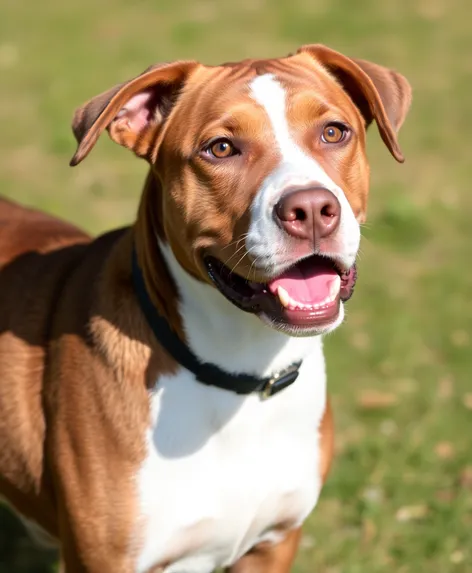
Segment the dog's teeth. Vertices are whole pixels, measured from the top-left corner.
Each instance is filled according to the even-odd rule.
[[[277,288],[277,295],[282,306],[290,310],[310,310],[312,311],[327,307],[335,300],[338,295],[340,289],[341,283],[340,277],[338,275],[333,281],[330,286],[330,291],[328,296],[322,301],[310,304],[297,301],[291,298],[287,291],[283,287],[279,286]]]
[[[334,300],[338,294],[340,290],[341,284],[341,279],[339,275],[337,275],[331,283],[329,293],[329,297]]]
[[[277,294],[280,302],[284,308],[288,308],[289,307],[291,302],[291,298],[287,292],[283,287],[279,286],[278,286],[277,290]]]

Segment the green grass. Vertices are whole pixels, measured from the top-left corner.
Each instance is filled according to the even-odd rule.
[[[210,63],[252,56],[283,55],[304,43],[322,42],[349,54],[395,67],[408,77],[414,88],[414,104],[400,136],[407,162],[401,167],[387,153],[374,129],[369,137],[372,178],[369,220],[365,227],[356,293],[348,305],[347,323],[326,341],[329,364],[329,381],[336,421],[336,461],[318,506],[307,524],[295,573],[418,573],[423,571],[464,573],[472,571],[472,302],[472,222],[472,35],[470,31],[470,6],[468,0],[241,0],[237,2],[165,0],[61,0],[3,0],[0,10],[0,192],[73,220],[95,233],[133,220],[146,165],[104,139],[85,163],[72,171],[67,163],[75,148],[69,127],[73,109],[88,98],[125,79],[134,76],[153,62],[192,57]],[[5,512],[0,515],[0,573],[40,573],[42,559],[16,534]]]

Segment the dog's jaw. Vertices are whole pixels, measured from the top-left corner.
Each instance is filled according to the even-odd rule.
[[[210,362],[231,373],[248,373],[263,377],[269,376],[293,363],[303,359],[315,347],[322,344],[320,337],[312,338],[296,338],[288,336],[264,324],[258,317],[240,310],[223,297],[214,287],[190,276],[178,262],[169,244],[159,241],[160,249],[176,284],[179,298],[178,306],[187,343],[191,349],[202,362]]]

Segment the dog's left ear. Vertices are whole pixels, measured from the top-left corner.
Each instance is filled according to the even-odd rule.
[[[391,153],[397,161],[403,162],[404,158],[398,143],[397,134],[405,118],[411,103],[411,88],[407,80],[400,74],[382,66],[366,61],[358,59],[352,59],[321,44],[302,46],[297,53],[307,53],[327,69],[340,83],[359,109],[365,120],[367,126],[374,120],[376,121],[381,137]]]
[[[107,129],[112,140],[134,151],[136,155],[152,160],[151,154],[155,151],[158,134],[172,110],[189,75],[199,64],[193,60],[153,66],[134,79],[119,85],[93,98],[75,112],[72,128],[78,143],[77,150],[69,165],[75,166],[85,158],[94,146],[102,132]]]

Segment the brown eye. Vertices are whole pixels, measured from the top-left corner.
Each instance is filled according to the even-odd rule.
[[[231,156],[237,154],[236,150],[230,141],[226,139],[221,139],[214,142],[209,146],[208,151],[212,156],[219,159],[223,159]]]
[[[323,130],[322,136],[322,140],[326,143],[338,143],[344,140],[348,132],[347,128],[343,126],[331,124],[326,126]]]

